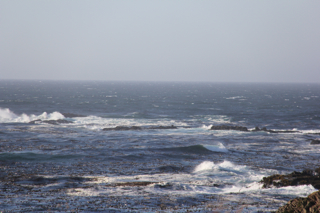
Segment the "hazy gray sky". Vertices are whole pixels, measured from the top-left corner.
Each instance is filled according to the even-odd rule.
[[[82,80],[187,81],[242,82],[320,82],[320,0],[303,1],[289,0],[230,0],[226,1],[202,0],[138,0],[134,1],[114,0],[86,0],[27,0],[0,0],[0,79],[41,79],[64,80]]]

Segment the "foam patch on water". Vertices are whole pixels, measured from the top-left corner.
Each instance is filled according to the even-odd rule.
[[[197,166],[195,168],[193,172],[196,173],[206,171],[234,171],[245,172],[248,170],[246,166],[236,165],[229,161],[224,160],[222,163],[214,164],[214,162],[209,161],[205,161],[203,162]]]
[[[316,129],[312,130],[298,130],[304,134],[319,134],[320,133],[320,129]]]
[[[205,161],[203,162],[194,169],[194,172],[198,172],[207,170],[211,170],[215,168],[215,164],[213,162],[209,161]]]
[[[243,96],[236,96],[232,97],[228,97],[224,99],[230,99],[234,100],[235,99],[242,99],[246,97]]]
[[[187,126],[187,124],[183,122],[167,119],[147,119],[125,118],[106,118],[95,116],[88,116],[86,117],[80,117],[74,118],[74,122],[75,123],[71,124],[79,127],[82,127],[94,130],[101,130],[104,128],[114,128],[117,126],[150,126],[172,126],[170,125],[179,126]]]
[[[290,186],[278,188],[273,188],[263,189],[263,191],[271,194],[278,195],[293,195],[299,197],[305,197],[314,192],[318,190],[311,185],[301,185],[297,186]]]
[[[65,117],[59,112],[53,112],[48,114],[47,112],[43,112],[42,114],[38,115],[33,115],[35,114],[28,115],[24,113],[20,115],[17,115],[7,108],[3,109],[4,108],[0,108],[0,122],[3,123],[10,123],[14,122],[23,123],[27,123],[31,121],[40,119],[43,120],[55,120],[64,119]]]

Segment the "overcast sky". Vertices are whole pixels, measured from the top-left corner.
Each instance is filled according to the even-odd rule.
[[[27,0],[0,0],[0,79],[40,79],[63,80],[92,80],[151,81],[196,81],[229,82],[320,82],[320,0],[303,1],[289,0],[240,0],[216,0],[138,0],[134,1],[114,0],[86,0]]]

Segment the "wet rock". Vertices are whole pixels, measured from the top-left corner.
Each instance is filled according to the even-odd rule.
[[[310,141],[312,142],[309,144],[315,145],[316,144],[320,144],[320,140],[318,139],[314,139]]]
[[[252,132],[259,131],[263,131],[271,133],[296,133],[300,131],[292,130],[270,130],[265,127],[264,127],[260,129],[259,127],[255,127],[254,131],[253,129]]]
[[[29,124],[34,124],[38,122],[41,122],[41,119],[35,119],[37,120],[30,121]]]
[[[128,182],[114,183],[108,186],[117,187],[130,186],[134,187],[135,186],[146,186],[157,183],[158,182],[154,182],[145,181],[141,182]]]
[[[253,132],[257,131],[261,131],[262,130],[258,127],[255,127],[255,129],[251,131],[253,131]]]
[[[272,175],[268,177],[264,177],[261,182],[262,184],[263,182],[263,188],[268,188],[273,186],[278,187],[291,186],[304,185],[311,184],[314,188],[319,189],[320,189],[320,167],[314,170],[305,170],[302,172],[297,172],[295,171],[290,174],[286,175],[280,175],[278,174]]]
[[[30,121],[29,124],[44,123],[56,125],[60,124],[64,124],[73,123],[72,121],[64,120],[65,119],[51,120],[44,120],[38,119],[36,120]]]
[[[177,129],[177,127],[173,125],[169,126],[160,126],[150,127],[147,129]]]
[[[174,186],[170,183],[159,183],[161,184],[157,184],[153,187],[157,188],[164,189],[172,189],[173,187]]]
[[[124,126],[117,126],[114,128],[104,128],[103,131],[118,131],[135,130],[141,130],[144,128],[137,126],[130,126],[132,127]],[[177,129],[177,127],[172,125],[170,126],[157,126],[146,128],[147,129]]]
[[[320,211],[320,190],[311,194],[306,198],[296,198],[292,200],[291,200],[284,206],[279,208],[276,212],[277,213],[282,213],[286,212],[291,213],[319,213]]]
[[[142,128],[137,126],[133,126],[129,127],[125,126],[117,126],[114,128],[104,128],[103,131],[120,131],[135,130],[141,130]]]
[[[212,125],[211,130],[233,130],[244,131],[248,131],[247,127],[239,126],[233,126],[222,125],[218,126],[213,126]]]

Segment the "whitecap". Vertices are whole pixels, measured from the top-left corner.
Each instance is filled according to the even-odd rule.
[[[43,120],[55,120],[64,119],[65,117],[59,112],[53,112],[48,114],[47,112],[43,112],[42,114],[38,115],[33,115],[35,114],[28,115],[24,113],[20,115],[17,115],[7,108],[3,109],[4,108],[0,108],[0,122],[5,123],[15,122],[20,123],[27,123],[31,121],[40,119]]]
[[[227,150],[226,147],[221,143],[219,143],[215,145],[204,145],[202,146],[209,150],[215,152],[228,152],[228,148]]]
[[[215,164],[213,162],[209,161],[205,161],[203,162],[197,166],[196,167],[193,172],[195,173],[207,170],[213,170],[215,168]]]

